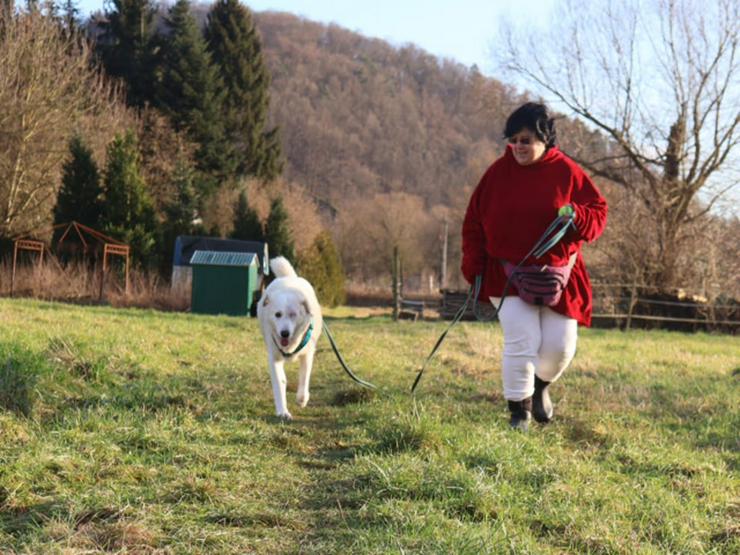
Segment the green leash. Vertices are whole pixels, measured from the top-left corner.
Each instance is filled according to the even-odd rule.
[[[482,285],[482,275],[477,275],[469,290],[467,298],[455,315],[451,323],[441,335],[425,360],[412,385],[411,392],[413,394],[428,364],[436,353],[449,332],[462,318],[472,298],[473,301],[473,313],[478,321],[493,321],[498,315],[502,307],[511,282],[511,276],[507,280],[499,304],[490,320],[484,320],[477,312],[477,301]],[[574,213],[559,216],[551,223],[532,248],[522,259],[516,267],[520,267],[530,256],[541,257],[564,237],[570,227],[574,225]]]
[[[376,386],[369,382],[363,380],[358,377],[345,362],[325,321],[323,321],[323,328],[334,352],[344,370],[353,381],[364,387],[371,389],[377,389]]]

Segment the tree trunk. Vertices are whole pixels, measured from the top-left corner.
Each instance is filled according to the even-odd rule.
[[[660,290],[667,291],[677,286],[677,267],[678,257],[681,251],[678,241],[679,230],[677,225],[669,221],[664,221],[671,217],[665,213],[663,222],[659,222],[658,238],[659,244],[658,258],[656,261],[655,274],[653,283],[648,283],[654,285]]]

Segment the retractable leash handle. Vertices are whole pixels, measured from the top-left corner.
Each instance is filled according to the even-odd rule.
[[[477,306],[477,301],[482,285],[482,275],[475,276],[475,283],[470,287],[468,295],[464,303],[455,315],[452,321],[439,338],[424,362],[413,383],[411,390],[413,394],[427,366],[441,345],[451,328],[460,321],[472,298],[473,302],[473,311],[476,319],[483,322],[492,321],[497,317],[502,307],[511,283],[511,276],[507,280],[499,304],[496,308],[493,317],[489,320],[482,319],[478,313]],[[529,252],[522,259],[516,267],[520,267],[530,256],[541,257],[564,237],[570,227],[575,227],[574,220],[574,214],[571,212],[557,217],[548,227]]]

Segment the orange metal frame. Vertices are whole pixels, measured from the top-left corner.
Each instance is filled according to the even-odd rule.
[[[10,295],[13,296],[15,283],[18,251],[24,250],[34,252],[38,252],[39,254],[38,266],[42,266],[45,247],[43,242],[34,240],[24,239],[18,239],[14,241],[13,265],[11,277],[11,284]]]
[[[108,256],[113,255],[125,257],[125,293],[128,294],[129,290],[129,263],[130,247],[123,244],[117,244],[105,243],[103,251],[103,264],[101,276],[100,287],[99,300],[102,301],[104,289],[105,280],[108,268]]]
[[[108,269],[108,255],[121,256],[125,258],[125,291],[127,295],[129,291],[129,269],[130,247],[124,243],[80,223],[75,221],[65,224],[58,224],[53,228],[67,227],[57,243],[57,248],[61,245],[71,232],[75,233],[83,245],[83,252],[88,253],[89,245],[84,236],[86,234],[90,236],[99,242],[103,243],[103,265],[101,273],[99,296],[99,301],[102,301],[105,287],[106,276]]]
[[[109,256],[119,256],[124,257],[125,277],[125,293],[129,293],[129,271],[130,247],[124,243],[77,222],[73,221],[69,223],[54,225],[53,229],[66,227],[56,246],[57,249],[72,234],[76,235],[82,244],[84,253],[87,254],[90,248],[89,238],[91,237],[99,243],[103,243],[103,264],[101,273],[99,298],[102,302],[107,272],[109,268]],[[13,265],[11,279],[11,297],[14,291],[18,254],[19,251],[25,250],[39,253],[38,267],[44,262],[44,252],[47,248],[44,242],[30,239],[16,239],[14,243]],[[51,260],[58,264],[56,258],[52,255]],[[87,241],[85,235],[89,236]]]

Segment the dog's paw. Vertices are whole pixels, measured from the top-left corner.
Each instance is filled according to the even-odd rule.
[[[298,405],[302,408],[304,408],[307,404],[309,400],[309,394],[308,392],[302,393],[303,392],[298,392],[296,396],[296,398]]]
[[[278,418],[284,421],[291,421],[293,418],[291,413],[286,410],[285,412],[277,414]]]

